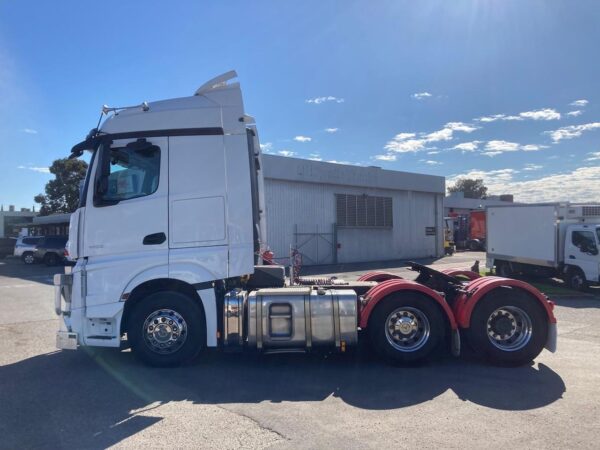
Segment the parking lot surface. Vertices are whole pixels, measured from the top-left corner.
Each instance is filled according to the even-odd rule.
[[[52,274],[63,269],[23,265],[19,260],[0,260],[0,343],[0,448],[199,448],[486,448],[490,447],[559,448],[598,448],[600,429],[600,299],[593,295],[563,295],[554,298],[559,326],[558,353],[543,352],[532,366],[508,369],[484,365],[465,355],[459,359],[444,355],[420,367],[392,368],[371,357],[367,347],[354,354],[266,355],[208,353],[189,366],[172,369],[152,369],[139,364],[129,351],[99,350],[57,351],[54,347],[58,321],[53,311]],[[407,277],[411,274],[397,264],[387,264],[321,268],[321,273],[345,273],[349,279],[379,266]],[[437,267],[469,267],[476,258],[484,262],[484,253],[464,253],[434,261]]]

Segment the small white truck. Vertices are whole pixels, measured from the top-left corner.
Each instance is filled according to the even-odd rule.
[[[496,273],[501,276],[510,277],[519,273],[563,278],[567,284],[574,289],[583,290],[590,284],[598,284],[600,275],[600,257],[599,253],[600,229],[600,205],[584,204],[553,203],[521,205],[491,206],[486,207],[487,221],[487,268],[495,267]]]
[[[139,358],[151,365],[168,366],[184,363],[209,348],[227,351],[288,352],[345,351],[367,337],[378,355],[395,364],[410,363],[429,357],[440,345],[458,356],[464,338],[481,357],[501,365],[527,364],[545,348],[556,350],[556,323],[551,302],[535,288],[521,281],[480,275],[469,271],[439,271],[411,262],[418,276],[413,282],[382,271],[366,274],[355,281],[325,278],[286,277],[283,266],[268,265],[264,254],[267,247],[260,146],[253,118],[244,113],[240,84],[229,82],[237,75],[231,71],[204,84],[191,96],[119,108],[102,108],[109,117],[71,150],[71,158],[89,152],[91,159],[77,211],[71,215],[68,252],[75,265],[69,272],[55,276],[55,312],[62,318],[56,345],[62,349],[95,346],[120,348],[127,344]]]

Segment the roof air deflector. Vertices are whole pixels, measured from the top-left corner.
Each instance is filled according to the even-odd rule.
[[[202,95],[212,90],[218,89],[227,86],[227,81],[232,79],[237,78],[237,74],[235,70],[231,70],[212,79],[208,81],[201,86],[197,89],[194,95]]]

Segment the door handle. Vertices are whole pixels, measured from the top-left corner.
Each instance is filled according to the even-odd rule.
[[[576,259],[574,255],[569,255],[569,259]]]
[[[158,245],[164,243],[166,240],[166,236],[164,232],[162,232],[158,233],[150,234],[144,237],[143,241],[143,245]]]

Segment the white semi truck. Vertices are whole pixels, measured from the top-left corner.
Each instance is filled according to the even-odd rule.
[[[600,280],[600,257],[599,253],[600,229],[600,205],[559,203],[497,206],[488,206],[486,210],[487,218],[487,268],[495,267],[497,275],[508,277],[521,273],[563,278],[567,285],[575,289],[584,290],[590,284],[597,284]]]
[[[368,273],[357,280],[286,278],[283,266],[266,265],[261,257],[266,241],[265,213],[260,147],[253,118],[245,114],[239,84],[230,82],[237,75],[231,71],[204,84],[191,96],[121,108],[102,108],[108,117],[70,152],[73,158],[90,151],[91,158],[78,209],[71,217],[68,253],[77,264],[65,274],[55,275],[55,310],[62,319],[56,345],[62,349],[93,346],[121,348],[128,344],[139,358],[152,365],[171,366],[190,360],[209,347],[229,351],[290,352],[326,350],[343,352],[368,336],[375,351],[391,363],[411,363],[428,357],[441,345],[458,356],[462,338],[467,340],[480,356],[498,364],[517,365],[532,361],[543,349],[556,350],[556,324],[552,302],[532,286],[516,280],[485,276],[466,271],[438,271],[412,262],[411,266],[419,274],[414,282],[383,272]]]

